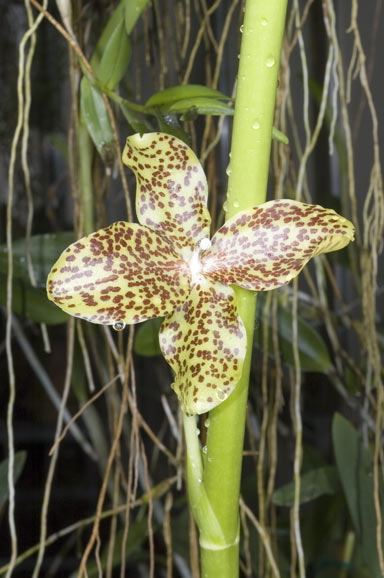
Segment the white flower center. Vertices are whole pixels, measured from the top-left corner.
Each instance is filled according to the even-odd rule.
[[[208,249],[211,245],[211,241],[207,238],[205,238],[200,241],[199,245],[195,248],[190,261],[189,266],[192,278],[192,282],[196,281],[202,269],[202,265],[200,259],[200,255],[201,251]]]

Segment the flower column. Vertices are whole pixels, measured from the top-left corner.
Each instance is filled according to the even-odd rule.
[[[228,207],[227,218],[244,209],[263,203],[266,197],[272,130],[281,48],[285,21],[287,0],[275,0],[271,3],[260,0],[247,0],[246,3],[240,57],[231,153],[227,203]],[[255,295],[248,291],[235,287],[240,312],[247,331],[248,349],[241,380],[229,398],[210,413],[210,423],[207,440],[207,458],[204,474],[204,484],[207,498],[225,537],[225,542],[232,545],[223,549],[209,549],[202,546],[202,577],[209,578],[216,576],[235,578],[239,572],[238,549],[238,507],[244,431],[256,301]]]

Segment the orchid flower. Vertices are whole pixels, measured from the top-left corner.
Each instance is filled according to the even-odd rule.
[[[175,378],[172,386],[180,400],[183,411],[191,415],[207,412],[222,402],[233,390],[240,378],[247,345],[244,325],[237,311],[236,297],[231,284],[255,291],[272,290],[287,283],[296,276],[313,256],[343,248],[353,239],[353,225],[332,210],[291,200],[275,200],[240,212],[226,222],[210,240],[210,217],[207,207],[207,182],[203,169],[193,151],[179,139],[161,132],[128,137],[122,160],[135,172],[137,181],[136,211],[139,224],[120,221],[87,236],[69,246],[62,254],[50,272],[47,283],[48,297],[67,313],[94,323],[113,325],[116,329],[157,317],[165,317],[160,330],[160,346],[165,358],[174,371]]]

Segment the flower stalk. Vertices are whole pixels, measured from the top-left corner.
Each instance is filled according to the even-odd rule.
[[[227,198],[227,220],[237,212],[262,203],[266,197],[276,90],[277,86],[281,47],[284,30],[287,0],[278,0],[269,3],[262,0],[247,0],[245,8],[232,139]],[[207,456],[203,479],[204,489],[215,516],[222,529],[226,548],[210,547],[205,543],[201,544],[202,578],[222,577],[235,578],[239,573],[239,545],[238,541],[239,523],[238,513],[242,456],[256,301],[255,293],[236,287],[235,291],[238,303],[238,310],[246,328],[248,346],[241,379],[228,399],[210,412],[210,423],[207,436]],[[190,487],[197,485],[193,473],[187,476]],[[200,533],[204,532],[205,521],[200,522]]]

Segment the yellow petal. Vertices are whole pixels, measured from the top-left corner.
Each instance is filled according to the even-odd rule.
[[[207,182],[203,169],[193,151],[179,139],[163,133],[149,133],[142,136],[136,134],[128,138],[123,153],[123,162],[135,172],[137,181],[136,200],[136,211],[139,222],[159,232],[172,242],[175,251],[187,261],[195,247],[201,239],[209,237],[209,232],[211,219],[207,207]]]
[[[352,223],[332,210],[316,205],[305,204],[297,201],[283,199],[268,202],[254,208],[242,211],[226,222],[212,239],[211,247],[201,255],[202,273],[213,279],[228,284],[234,284],[254,291],[271,290],[287,283],[299,274],[302,269],[313,256],[343,248],[353,239],[354,229]]]
[[[246,351],[246,332],[237,311],[234,292],[231,288],[209,280],[200,276],[192,287],[190,295],[184,304],[180,306],[163,322],[160,333],[160,344],[163,354],[175,373],[175,380],[172,386],[180,400],[183,411],[189,415],[206,413],[224,401],[233,390],[241,376],[243,363]]]
[[[136,323],[151,318],[166,315],[186,299],[189,293],[190,275],[188,267],[171,248],[170,244],[157,233],[139,225],[125,222],[117,222],[112,225],[89,235],[70,245],[62,254],[50,272],[47,282],[47,296],[66,312],[89,321],[106,325],[112,325],[118,323]]]

